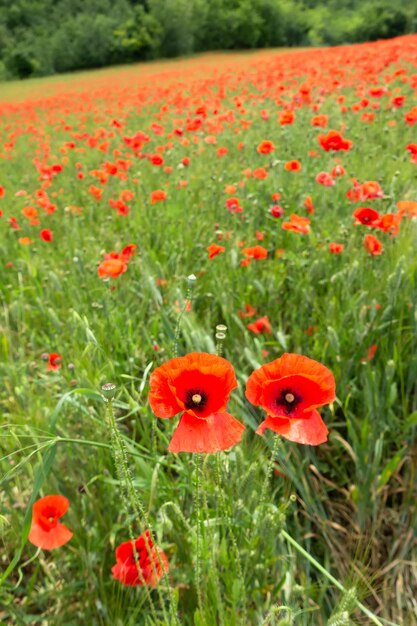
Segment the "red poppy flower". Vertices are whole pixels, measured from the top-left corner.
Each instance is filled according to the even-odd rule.
[[[405,121],[410,125],[415,125],[413,124],[417,123],[417,106],[415,107],[414,107],[409,111],[405,114]]]
[[[65,514],[69,507],[69,502],[67,498],[61,495],[47,495],[34,503],[32,510],[32,522],[29,534],[28,539],[32,544],[40,548],[50,550],[60,547],[70,540],[73,534],[66,526],[57,521]]]
[[[260,154],[266,155],[271,153],[275,150],[275,146],[273,142],[268,140],[264,140],[259,144],[257,148],[257,152]]]
[[[401,215],[407,214],[411,217],[417,217],[417,201],[400,201],[396,203],[399,210],[399,215],[403,216]]]
[[[308,214],[313,214],[315,210],[311,196],[307,196],[305,199],[304,203],[304,207],[306,208]]]
[[[48,242],[52,242],[53,238],[53,234],[51,230],[47,229],[43,229],[40,233],[40,236],[43,241]]]
[[[256,310],[249,304],[245,304],[245,310],[240,310],[238,311],[238,315],[241,319],[251,317],[255,315],[256,314]]]
[[[33,243],[30,237],[20,237],[18,240],[21,245],[29,245]]]
[[[317,445],[327,440],[328,430],[316,408],[335,400],[335,381],[331,372],[321,363],[301,355],[284,353],[280,358],[255,370],[248,379],[246,390],[246,397],[253,404],[261,406],[266,410],[267,416],[257,429],[257,434],[263,434],[267,428],[294,442],[313,445]]]
[[[149,531],[147,531],[138,537],[133,544],[133,541],[128,541],[121,544],[116,548],[116,563],[112,568],[113,578],[120,581],[127,586],[141,586],[143,585],[156,586],[163,574],[169,571],[168,559],[163,551],[159,547],[155,547],[151,539]]]
[[[399,214],[387,213],[381,217],[376,226],[383,231],[386,232],[392,231],[392,235],[395,236],[399,231],[399,226],[401,222],[402,216],[403,215]]]
[[[329,249],[330,253],[335,254],[339,254],[343,251],[344,247],[344,244],[332,242],[329,245]]]
[[[62,356],[58,353],[49,353],[51,354],[47,355],[48,359],[47,370],[57,370],[61,368],[62,364]]]
[[[284,169],[287,171],[300,171],[301,169],[301,163],[297,160],[290,160],[284,164]]]
[[[330,187],[335,185],[335,181],[331,175],[327,172],[323,171],[318,173],[315,179],[317,183],[326,186]]]
[[[166,200],[167,196],[166,192],[162,190],[156,190],[151,192],[150,196],[150,200],[151,204],[154,204],[158,202]]]
[[[268,254],[268,251],[263,247],[258,245],[256,246],[244,248],[242,249],[242,253],[247,257],[251,258],[252,259],[263,259],[267,258]]]
[[[283,208],[279,205],[273,205],[270,209],[270,214],[275,218],[282,218],[285,212]]]
[[[373,344],[368,348],[367,353],[367,361],[370,361],[374,359],[376,353],[378,348],[377,344]]]
[[[310,220],[305,217],[299,216],[296,214],[290,214],[290,222],[283,222],[281,227],[285,230],[297,232],[303,234],[308,234],[310,230]]]
[[[384,197],[384,193],[378,182],[374,181],[365,181],[360,187],[360,199],[364,200],[369,199],[382,198]]]
[[[295,115],[293,111],[286,110],[288,111],[284,111],[279,114],[279,124],[282,125],[289,125],[293,124],[295,119]]]
[[[357,220],[354,224],[361,224],[366,225],[372,227],[376,227],[379,222],[381,216],[377,211],[369,207],[359,207],[354,211],[353,215]]]
[[[322,134],[318,136],[318,140],[321,147],[326,151],[338,151],[342,150],[344,151],[348,151],[352,145],[352,141],[345,139],[339,132],[334,130],[330,130],[326,135]]]
[[[113,278],[118,277],[121,273],[126,272],[127,268],[127,264],[124,260],[117,258],[108,258],[100,263],[98,269],[98,273],[99,277],[103,279],[108,277]]]
[[[254,178],[262,180],[267,178],[268,177],[268,173],[266,169],[261,167],[253,170],[253,174],[252,172]]]
[[[328,121],[328,117],[325,115],[316,115],[318,116],[314,116],[311,120],[311,125],[313,126],[325,128],[327,125]]]
[[[135,255],[137,246],[134,244],[128,244],[128,245],[124,247],[120,255],[121,259],[127,262],[130,260],[130,257]]]
[[[381,242],[374,236],[368,233],[364,238],[363,243],[366,251],[368,252],[373,256],[381,255],[383,251],[383,247]]]
[[[272,331],[270,322],[267,316],[264,316],[247,325],[247,328],[257,335],[263,333],[267,334],[271,334]]]
[[[226,411],[227,405],[231,391],[237,387],[237,383],[233,368],[227,360],[211,354],[194,352],[182,357],[172,359],[156,369],[151,375],[149,401],[154,414],[162,418],[170,418],[179,413],[183,412],[168,449],[172,452],[212,453],[230,448],[240,441],[245,427]]]
[[[215,243],[211,243],[207,248],[207,250],[209,254],[209,259],[212,259],[219,254],[225,251],[225,247],[217,244]]]

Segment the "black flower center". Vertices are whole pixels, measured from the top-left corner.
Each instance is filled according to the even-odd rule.
[[[185,407],[192,410],[196,411],[203,410],[207,403],[208,398],[206,393],[200,389],[189,389],[186,394]]]
[[[295,409],[302,400],[301,396],[295,393],[294,390],[286,388],[282,390],[280,394],[276,400],[276,404],[281,408],[283,408],[286,415],[290,415]]]

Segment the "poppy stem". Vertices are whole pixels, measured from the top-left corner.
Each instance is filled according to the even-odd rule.
[[[274,442],[272,451],[270,459],[267,468],[262,488],[261,493],[259,505],[263,505],[265,502],[268,489],[273,470],[275,459],[276,458],[280,443],[280,439],[279,435],[274,435]]]
[[[117,425],[113,411],[112,402],[112,398],[107,397],[107,411],[113,456],[117,475],[123,494],[122,501],[127,515],[129,518],[129,511],[127,501],[131,503],[135,516],[140,522],[145,531],[148,530],[152,543],[153,541],[154,532],[148,519],[148,516],[144,506],[137,494],[129,466],[126,448],[119,431]],[[162,561],[158,549],[155,553],[157,558],[166,582],[170,602],[169,606],[171,617],[171,621],[169,621],[165,606],[165,602],[159,586],[158,587],[158,593],[164,617],[165,623],[174,625],[179,623],[176,609],[176,605],[166,569]],[[133,543],[133,549],[139,577],[143,579],[142,571],[138,559],[132,525],[128,522],[130,537]],[[145,543],[155,579],[159,578],[158,577],[150,545],[145,532]],[[151,608],[153,616],[156,620],[155,608],[152,599],[151,595],[145,581],[141,580],[142,584],[144,585]]]
[[[218,569],[217,568],[217,557],[219,548],[218,543],[218,535],[213,531],[213,526],[209,524],[206,530],[208,536],[207,538],[208,544],[211,548],[210,553],[210,574],[212,578],[215,590],[217,604],[218,626],[225,626],[224,617],[224,605],[221,593],[221,588]],[[202,489],[202,497],[204,514],[204,518],[208,520],[210,519],[207,497],[207,490]],[[208,456],[206,456],[205,463],[203,461],[202,473],[204,483],[204,472],[207,466]]]
[[[175,330],[173,352],[173,356],[176,357],[178,356],[178,348],[179,338],[181,326],[181,322],[185,312],[191,307],[193,291],[194,283],[195,285],[196,278],[194,274],[187,277],[188,284],[188,288],[185,300],[182,308],[179,314]]]
[[[303,556],[319,571],[343,593],[347,593],[348,591],[339,581],[313,557],[294,539],[283,529],[281,531],[282,536]],[[383,626],[383,623],[365,606],[362,603],[355,599],[356,606],[377,626]]]
[[[194,454],[195,479],[194,480],[195,485],[194,496],[194,510],[196,522],[196,544],[195,567],[195,575],[197,598],[198,605],[200,616],[204,623],[203,607],[201,583],[201,537],[200,506],[201,502],[200,493],[200,476],[201,454]]]
[[[216,453],[216,475],[219,499],[220,501],[220,511],[226,522],[226,526],[232,543],[237,572],[241,588],[240,595],[246,599],[246,593],[245,582],[238,545],[233,528],[233,523],[227,507],[227,505],[224,494],[222,482],[222,469],[220,453]],[[248,623],[247,616],[246,606],[242,604],[242,610],[243,622],[244,624]]]

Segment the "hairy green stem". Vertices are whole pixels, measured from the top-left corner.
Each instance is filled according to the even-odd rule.
[[[194,481],[195,485],[194,494],[194,509],[196,524],[196,543],[195,566],[195,577],[197,597],[198,606],[201,618],[204,621],[201,581],[201,541],[200,500],[200,474],[201,454],[195,454],[194,459],[195,477]]]

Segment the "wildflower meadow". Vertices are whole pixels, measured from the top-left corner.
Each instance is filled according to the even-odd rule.
[[[0,328],[1,484],[0,625],[137,626],[412,626],[417,624],[416,509],[417,353],[417,35],[383,41],[324,49],[214,54],[0,85]]]

